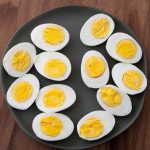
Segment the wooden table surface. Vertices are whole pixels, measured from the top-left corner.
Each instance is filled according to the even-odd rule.
[[[108,12],[117,17],[122,21],[128,24],[131,29],[135,32],[144,47],[144,51],[146,55],[148,63],[148,79],[150,68],[149,64],[150,62],[150,0],[0,0],[0,57],[1,59],[5,47],[13,33],[22,25],[29,20],[35,16],[46,10],[57,7],[61,6],[70,5],[81,5],[93,7],[102,9]],[[112,140],[91,149],[92,150],[150,150],[150,102],[149,98],[150,86],[148,86],[145,99],[144,106],[140,115],[133,125],[127,130],[123,133]],[[33,140],[29,137],[19,128],[8,109],[8,108],[1,91],[0,93],[0,150],[49,150],[54,150],[54,149],[41,144]]]

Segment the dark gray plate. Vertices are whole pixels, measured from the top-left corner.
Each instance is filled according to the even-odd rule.
[[[105,49],[105,42],[101,45],[93,47],[89,47],[82,44],[79,37],[80,30],[82,26],[88,18],[97,13],[105,13],[101,10],[99,10],[92,8],[83,7],[77,6],[66,7],[58,8],[48,11],[36,17],[21,27],[14,35],[10,41],[7,47],[5,52],[14,45],[21,42],[31,42],[30,35],[33,28],[40,24],[45,23],[56,23],[65,27],[70,33],[70,42],[65,48],[60,51],[64,54],[70,59],[72,66],[72,71],[70,77],[64,81],[58,83],[66,84],[74,88],[77,94],[77,100],[73,106],[66,110],[61,112],[70,117],[74,123],[75,129],[72,135],[66,139],[61,141],[53,142],[48,142],[38,139],[33,132],[31,124],[33,119],[36,115],[40,113],[35,104],[34,104],[28,109],[24,111],[20,111],[10,107],[11,112],[19,125],[29,136],[42,143],[55,147],[63,149],[79,149],[88,148],[100,144],[113,138],[122,132],[130,126],[135,120],[139,114],[143,105],[144,97],[144,92],[140,94],[131,97],[133,104],[133,108],[131,114],[125,117],[116,117],[116,124],[112,132],[106,136],[99,140],[91,142],[86,141],[78,137],[76,129],[77,122],[86,114],[92,111],[102,109],[98,104],[96,100],[96,90],[90,89],[85,86],[81,78],[80,70],[81,60],[85,52],[92,49],[97,50],[103,54],[107,60],[111,71],[111,69],[117,62],[108,55]],[[11,77],[5,72],[3,67],[1,67],[1,80],[4,93],[6,94],[7,90],[11,84],[15,79]],[[130,29],[123,23],[114,17],[110,15],[113,19],[115,23],[115,28],[114,33],[119,31],[127,33],[134,37],[138,41],[136,37]],[[28,72],[35,75],[39,78],[41,86],[42,87],[47,85],[57,83],[47,79],[42,76],[33,68]],[[145,57],[143,56],[141,60],[136,64],[145,74],[147,74],[147,70]],[[108,83],[114,84],[111,76]],[[38,47],[37,49],[38,53],[42,52]]]

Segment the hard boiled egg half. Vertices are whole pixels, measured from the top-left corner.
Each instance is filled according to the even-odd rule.
[[[104,85],[108,82],[109,78],[109,69],[108,64],[106,60],[102,54],[97,51],[93,50],[89,50],[91,51],[86,52],[83,57],[82,59],[81,66],[81,75],[83,80],[87,87],[88,86],[90,88],[98,88]]]
[[[25,43],[20,43],[12,47],[5,55],[3,60],[3,64],[4,68],[9,75],[15,77],[20,77],[27,73],[31,68],[33,65],[33,60],[36,55],[36,50],[33,44],[27,43],[29,42],[23,42]]]
[[[39,81],[36,76],[35,76],[31,74],[27,74],[17,79],[12,83],[7,92],[7,96],[6,94],[8,104],[13,107],[20,110],[24,110],[30,107],[33,103],[37,97],[39,91],[39,87],[40,87]]]
[[[136,63],[141,59],[142,55],[142,50],[140,46],[134,38],[127,34],[126,33],[118,32],[119,33],[115,33],[109,37],[109,38],[106,45],[106,49],[109,55],[113,58],[119,61],[129,63]]]
[[[143,72],[135,66],[130,64],[124,63],[119,63],[115,65],[112,70],[112,77],[116,85],[123,91],[128,94],[133,95],[143,92],[147,86],[147,80]]]
[[[72,133],[74,129],[74,125],[70,118],[60,113],[42,113],[38,115],[33,119],[32,126],[33,130],[37,137],[43,140],[50,141],[56,141],[64,139],[70,136]]]
[[[66,85],[60,84],[52,84],[54,85],[47,86],[42,88],[39,92],[38,96],[36,100],[36,104],[39,109],[44,112],[57,112],[65,109],[69,107],[75,102],[76,98],[76,94],[74,90],[70,87]]]
[[[39,25],[32,30],[31,35],[31,39],[34,44],[41,49],[45,51],[47,51],[51,52],[60,50],[64,47],[66,46],[69,41],[69,32],[62,26],[56,24],[50,23],[45,23],[47,24],[43,24]]]
[[[83,26],[80,32],[80,38],[82,42],[86,45],[91,46],[95,46],[100,44],[106,41],[110,35],[111,35],[113,31],[115,26],[114,22],[112,18],[105,14],[97,14],[93,16],[88,19]]]
[[[91,141],[99,139],[103,137],[109,133],[111,132],[114,127],[115,123],[115,119],[113,115],[110,113],[106,111],[95,111],[91,112],[86,115],[82,118],[81,119],[78,123],[77,126],[77,130],[79,137],[80,137],[86,140]]]
[[[124,92],[115,86],[113,85],[106,85],[102,86],[97,92],[97,96],[96,94],[97,100],[98,102],[101,107],[107,111],[108,111],[112,114],[118,116],[125,116],[129,114],[130,114],[130,113],[132,109],[132,105],[130,97]]]
[[[45,52],[41,53],[35,57],[34,64],[36,69],[40,74],[49,79],[57,81],[61,81],[67,79],[69,76],[71,72],[71,64],[69,60],[65,55],[58,52]]]

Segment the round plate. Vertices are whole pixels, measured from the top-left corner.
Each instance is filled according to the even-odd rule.
[[[72,70],[71,74],[68,79],[62,82],[58,82],[61,84],[66,84],[70,86],[75,89],[77,96],[77,100],[74,105],[66,110],[61,112],[62,113],[70,117],[74,123],[75,129],[72,135],[66,139],[61,141],[52,142],[48,142],[38,139],[35,135],[32,129],[32,121],[35,116],[40,113],[35,104],[34,104],[28,109],[24,111],[17,110],[11,107],[9,107],[14,117],[19,125],[29,136],[42,143],[46,144],[50,146],[59,148],[64,149],[79,149],[88,148],[100,144],[113,138],[122,132],[126,129],[132,124],[139,114],[143,105],[144,97],[144,92],[135,96],[131,96],[133,107],[131,114],[127,116],[123,117],[116,117],[116,123],[113,131],[106,136],[99,140],[94,141],[90,142],[82,139],[78,136],[76,129],[77,122],[85,115],[89,112],[102,109],[98,104],[96,100],[96,90],[86,87],[81,78],[80,67],[82,58],[85,53],[89,50],[96,50],[102,53],[105,57],[108,62],[110,69],[118,62],[111,58],[107,53],[105,48],[106,42],[98,46],[92,47],[86,46],[82,44],[79,37],[81,28],[87,19],[93,15],[99,13],[106,13],[101,10],[86,7],[74,6],[70,6],[55,9],[47,11],[31,20],[20,28],[14,35],[10,41],[7,47],[5,52],[9,50],[13,46],[18,43],[23,42],[31,42],[30,35],[33,28],[40,24],[47,23],[55,23],[64,26],[70,33],[70,41],[68,45],[59,52],[63,53],[70,59],[72,66]],[[9,76],[5,71],[3,67],[1,67],[1,80],[3,89],[5,94],[12,83],[15,79]],[[109,14],[112,17],[115,23],[115,28],[114,33],[119,31],[127,33],[134,37],[138,42],[137,38],[129,28],[123,23],[114,17]],[[35,75],[39,78],[41,87],[52,84],[57,83],[54,81],[52,81],[45,78],[38,73],[33,66],[29,72]],[[147,73],[146,60],[143,54],[142,59],[135,65],[138,67],[146,74]],[[114,84],[111,75],[108,84]],[[43,52],[38,47],[37,49],[37,53]]]

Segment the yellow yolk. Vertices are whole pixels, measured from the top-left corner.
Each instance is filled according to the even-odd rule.
[[[49,76],[50,77],[54,78],[58,78],[64,76],[65,72],[66,74],[67,67],[65,63],[61,60],[57,59],[52,59],[48,61],[44,67],[44,70],[45,74]]]
[[[116,51],[119,56],[125,59],[129,59],[133,58],[136,54],[137,50],[137,48],[135,44],[132,40],[126,39],[127,40],[123,40],[118,43],[116,47]]]
[[[103,102],[105,104],[109,107],[115,107],[121,104],[122,100],[122,96],[118,91],[111,87],[102,87],[100,91],[100,95]]]
[[[25,81],[20,81],[22,82],[19,82],[15,84],[14,85],[12,88],[12,89],[11,93],[14,100],[18,102],[23,102],[27,100],[31,97],[33,91],[33,87],[32,86],[29,82]]]
[[[133,70],[129,70],[125,72],[123,76],[122,80],[125,86],[133,90],[139,90],[141,87],[143,83],[143,79],[144,81],[142,74],[137,71]]]
[[[29,54],[28,53],[28,52],[21,50],[17,52],[16,52],[12,58],[11,62],[13,69],[20,72],[25,71],[29,67],[31,63],[31,59]]]
[[[102,121],[98,118],[94,117],[96,118],[89,118],[86,120],[84,122],[81,126],[80,129],[80,133],[83,137],[88,138],[94,138],[99,136],[103,133],[104,127]]]
[[[40,128],[43,133],[49,136],[54,137],[58,136],[61,132],[63,129],[63,124],[62,122],[58,117],[54,116],[50,116],[42,118],[41,117],[40,124]]]
[[[91,29],[92,35],[96,38],[103,38],[107,36],[110,30],[110,23],[108,19],[106,18],[102,18],[100,19],[99,19],[93,22],[92,25]]]
[[[58,88],[52,88],[47,91],[46,92],[44,95],[43,100],[43,104],[44,102],[45,107],[53,108],[62,106],[64,104],[65,100],[65,95],[64,91]]]
[[[105,69],[106,69],[104,60],[103,59],[96,56],[92,56],[88,58],[87,59],[85,63],[85,68],[86,72],[89,77],[96,78],[100,76],[104,73]]]
[[[56,26],[50,26],[46,27],[43,31],[43,38],[45,42],[51,44],[55,45],[59,44],[63,42],[65,37],[64,33],[63,28]]]

